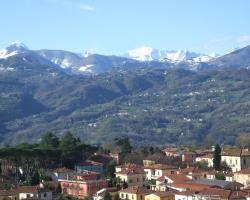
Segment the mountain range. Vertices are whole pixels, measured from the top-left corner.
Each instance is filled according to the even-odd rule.
[[[31,55],[36,57],[42,61],[51,65],[55,65],[62,68],[66,72],[70,74],[81,74],[88,75],[99,74],[104,72],[108,72],[114,68],[119,67],[152,67],[152,65],[159,68],[163,67],[164,68],[171,66],[182,64],[183,67],[188,67],[195,70],[202,64],[210,61],[218,57],[216,54],[206,55],[188,51],[184,50],[159,50],[149,47],[144,46],[133,50],[128,51],[124,56],[107,56],[96,54],[82,54],[61,50],[30,50],[25,44],[18,42],[14,42],[4,49],[0,50],[0,59],[5,59],[17,55]],[[188,66],[184,64],[188,62]]]
[[[68,130],[88,143],[97,144],[112,141],[114,137],[126,136],[130,137],[132,143],[137,145],[174,143],[179,144],[209,144],[215,141],[228,144],[235,144],[240,135],[250,133],[250,73],[249,69],[250,63],[250,46],[235,51],[226,55],[209,59],[205,62],[194,61],[200,54],[190,53],[175,60],[163,59],[158,54],[143,61],[130,55],[126,57],[100,55],[96,54],[85,55],[59,50],[31,50],[21,43],[14,43],[0,51],[0,145],[10,145],[22,142],[36,142],[40,140],[42,134],[47,131],[53,131],[59,136]]]

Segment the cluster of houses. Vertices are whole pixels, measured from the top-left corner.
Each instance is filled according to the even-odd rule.
[[[100,200],[104,199],[106,193],[110,193],[110,197],[114,200],[120,199],[125,200],[217,200],[221,199],[226,200],[250,200],[250,152],[246,149],[235,149],[237,148],[224,149],[221,156],[221,161],[225,163],[231,170],[223,171],[217,171],[213,170],[213,150],[203,150],[191,151],[185,150],[181,151],[176,148],[167,148],[163,150],[162,156],[145,158],[141,164],[133,162],[119,163],[119,155],[96,155],[92,158],[76,165],[74,170],[63,168],[48,171],[48,175],[52,178],[51,182],[55,185],[60,184],[62,193],[72,196],[78,199],[88,199]],[[49,200],[53,199],[53,191],[46,190],[42,184],[39,186],[23,186],[11,191],[4,190],[0,191],[0,199],[36,199]],[[110,160],[114,160],[116,164],[115,169],[116,182],[120,183],[119,187],[113,185],[109,185],[110,180],[105,178],[105,166]],[[173,164],[167,164],[164,160],[169,159],[179,158],[181,162],[181,166]],[[199,163],[205,163],[207,167],[197,167]]]

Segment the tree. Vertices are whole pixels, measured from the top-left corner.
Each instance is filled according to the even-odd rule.
[[[122,188],[124,189],[128,188],[128,183],[124,180],[122,184]]]
[[[61,194],[62,192],[61,184],[59,182],[56,188],[56,192],[57,194]]]
[[[114,139],[116,140],[116,145],[118,145],[120,149],[120,155],[122,161],[128,153],[131,153],[132,149],[132,147],[129,141],[129,138],[125,137],[127,138]]]
[[[154,148],[155,147],[150,146],[149,150],[150,154],[154,154],[155,153]]]
[[[215,179],[218,180],[226,180],[226,178],[224,174],[215,174]]]
[[[104,196],[104,200],[112,200],[110,193],[106,190]]]
[[[213,157],[213,163],[214,169],[218,171],[219,170],[221,169],[221,149],[219,145],[220,144],[216,144]]]
[[[109,162],[106,167],[106,174],[108,178],[114,178],[115,176],[115,160],[114,162],[113,160]]]
[[[40,145],[41,147],[50,148],[54,148],[58,147],[59,143],[59,141],[58,137],[53,134],[54,133],[48,132],[46,133],[42,136],[42,139]]]

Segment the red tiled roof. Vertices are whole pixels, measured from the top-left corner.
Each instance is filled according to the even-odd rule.
[[[250,174],[250,167],[246,168],[240,171],[234,173],[245,174]]]
[[[165,197],[171,196],[175,195],[171,192],[165,192],[157,191],[159,192],[154,192],[153,194],[159,197]]]
[[[208,188],[211,188],[211,186],[209,185],[194,183],[173,183],[169,186],[172,186],[176,188],[184,188],[188,190],[196,191],[200,191]]]
[[[118,174],[128,174],[126,175],[131,174],[144,174],[146,173],[142,170],[144,169],[134,168],[128,168],[124,169],[121,169],[121,171],[115,173]]]
[[[227,190],[214,188],[208,188],[206,189],[205,189],[201,191],[200,192],[201,196],[202,195],[217,196],[221,198],[222,199],[229,199],[231,192],[231,190]]]
[[[157,169],[164,170],[173,169],[177,169],[177,167],[169,165],[163,164],[155,164],[151,165],[143,168],[146,169]]]
[[[222,152],[222,156],[234,156],[238,157],[243,156],[250,156],[250,152],[246,149],[241,149],[233,148],[231,149],[226,149]]]
[[[146,187],[136,186],[131,186],[133,187],[129,187],[125,189],[120,190],[120,192],[128,193],[139,194],[143,194],[141,193],[145,194],[149,194],[153,192],[152,191],[148,189],[144,188]]]
[[[167,177],[172,180],[173,180],[174,183],[184,183],[191,180],[191,179],[186,176],[187,175],[179,174],[172,174],[170,175],[166,175],[166,177]]]

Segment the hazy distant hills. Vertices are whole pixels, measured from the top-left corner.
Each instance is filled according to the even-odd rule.
[[[249,69],[250,47],[246,47],[221,57],[211,59],[207,62],[195,62],[188,60],[177,62],[162,60],[141,61],[129,58],[93,54],[84,56],[70,52],[58,50],[44,50],[36,51],[30,50],[24,45],[17,42],[0,51],[0,138],[1,144],[13,144],[21,142],[36,142],[45,131],[52,131],[59,135],[68,130],[88,142],[97,144],[111,141],[113,137],[129,136],[133,142],[138,144],[151,143],[159,144],[168,143],[211,143],[215,140],[231,144],[235,143],[240,134],[250,133],[250,73]],[[81,76],[85,74],[92,76]]]

